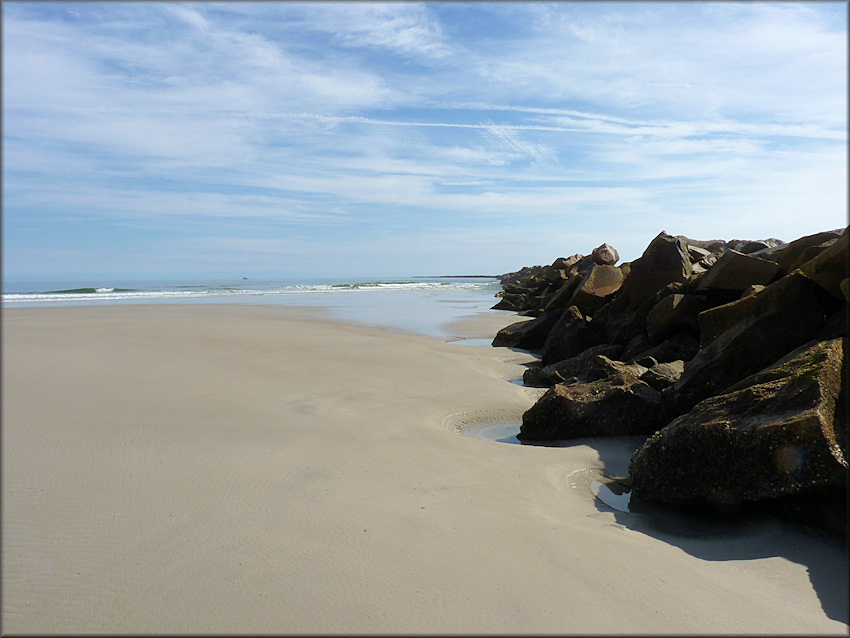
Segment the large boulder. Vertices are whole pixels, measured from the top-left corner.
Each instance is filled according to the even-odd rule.
[[[523,415],[521,428],[517,438],[524,443],[561,440],[592,436],[614,436],[652,433],[658,426],[658,409],[659,393],[627,370],[612,376],[587,383],[559,384],[552,387]]]
[[[670,283],[687,281],[692,273],[692,266],[686,245],[683,240],[673,237],[662,231],[650,243],[640,258],[631,262],[630,272],[623,283],[622,294],[627,297],[630,307],[634,309]]]
[[[679,360],[657,363],[651,366],[643,373],[639,375],[639,379],[643,381],[655,389],[660,391],[678,381],[684,369],[684,361]]]
[[[823,312],[832,310],[832,306],[814,283],[800,272],[795,272],[737,300],[708,309],[699,314],[698,318],[700,345],[704,348],[729,329],[739,323],[753,320],[767,313],[780,312],[792,315],[798,314],[811,319],[811,326],[802,337],[802,343],[814,337],[815,331],[822,323],[820,316]],[[825,301],[828,308],[822,307]],[[806,312],[812,310],[818,311],[814,313]]]
[[[714,289],[725,290],[744,291],[748,286],[756,284],[763,285],[769,284],[779,270],[779,265],[775,262],[729,249],[727,249],[700,279],[697,285],[697,290]]]
[[[700,349],[694,357],[686,363],[682,376],[673,387],[675,395],[669,404],[671,417],[682,414],[707,397],[724,392],[728,387],[778,360],[792,350],[816,337],[819,331],[825,324],[827,316],[823,303],[825,293],[814,283],[798,273],[786,277],[768,286],[760,292],[737,302],[739,312],[729,319],[727,328]],[[701,317],[717,310],[703,312]]]
[[[531,351],[540,349],[545,342],[549,332],[558,320],[557,315],[545,314],[533,319],[514,323],[499,330],[492,342],[493,347],[512,347]]]
[[[716,254],[720,254],[726,247],[726,241],[717,239],[709,240],[698,240],[690,238],[684,235],[675,235],[676,238],[681,240],[688,249],[697,248]]]
[[[645,366],[635,362],[627,363],[611,358],[602,353],[610,344],[590,348],[578,356],[543,368],[549,375],[555,383],[586,383],[628,372],[638,378],[649,369]]]
[[[647,332],[650,342],[657,344],[679,332],[684,331],[688,332],[695,337],[699,337],[699,314],[708,308],[708,300],[703,296],[674,293],[664,297],[654,305],[647,315]]]
[[[687,362],[694,358],[699,350],[699,340],[686,331],[682,331],[677,333],[656,345],[651,345],[647,338],[644,342],[639,337],[629,344],[621,355],[624,361],[638,361],[650,357],[661,363],[670,362],[681,360]]]
[[[610,300],[611,296],[619,290],[623,282],[623,275],[620,269],[612,265],[596,265],[587,271],[574,288],[567,306],[574,305],[584,314],[591,316]]]
[[[570,305],[570,301],[582,280],[582,276],[577,273],[573,274],[568,273],[566,279],[561,282],[558,289],[552,294],[548,298],[542,309],[548,313],[562,312]]]
[[[850,246],[850,227],[848,227],[838,240],[821,252],[815,257],[801,266],[802,273],[815,282],[837,299],[846,300],[845,294],[841,289],[841,282],[848,277],[848,246]]]
[[[786,245],[785,241],[774,238],[770,238],[762,240],[733,240],[728,243],[729,247],[744,254],[751,254],[770,249]]]
[[[649,438],[633,455],[629,469],[634,495],[644,499],[672,504],[705,503],[724,505],[776,497],[831,486],[842,487],[847,481],[846,370],[844,359],[847,342],[845,338],[805,345],[776,363],[730,387],[726,393],[708,398]]]
[[[575,356],[590,347],[601,344],[603,342],[598,330],[579,310],[576,306],[569,306],[560,317],[550,331],[542,348],[542,362],[544,366]]]
[[[626,345],[638,335],[646,335],[646,317],[630,307],[628,297],[622,293],[622,288],[614,295],[613,299],[603,306],[592,315],[593,324],[597,327],[605,342]]]
[[[502,298],[490,309],[497,310],[504,310],[517,312],[522,309],[525,304],[525,295],[517,293],[507,293],[503,291],[496,295]]]
[[[775,262],[780,265],[780,273],[784,275],[789,273],[798,268],[821,252],[840,237],[843,229],[834,230],[821,232],[799,238],[784,245],[758,252],[758,256]]]
[[[561,383],[569,379],[575,378],[586,382],[600,377],[589,378],[588,374],[591,360],[599,354],[609,358],[615,358],[623,351],[623,346],[616,344],[601,344],[587,349],[573,357],[539,368],[529,368],[523,375],[523,381],[525,385],[539,387],[548,387],[556,383]]]

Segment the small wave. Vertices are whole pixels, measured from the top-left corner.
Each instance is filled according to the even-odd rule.
[[[358,289],[369,288],[392,287],[403,287],[419,285],[429,286],[430,284],[420,282],[404,281],[394,282],[377,281],[373,282],[349,283],[337,284],[333,284],[329,287],[336,289]]]
[[[80,288],[40,292],[22,293],[20,294],[37,295],[57,295],[80,294],[92,294],[118,292],[137,292],[133,289],[104,287],[96,288],[87,288]]]
[[[438,290],[485,291],[493,287],[491,282],[447,281],[378,280],[366,282],[281,284],[272,282],[268,284],[245,288],[227,284],[200,285],[196,284],[168,284],[146,288],[92,287],[65,288],[39,292],[3,293],[2,300],[4,304],[53,304],[70,303],[140,301],[148,300],[157,301],[228,297],[279,296],[328,293],[333,294],[378,291],[434,291]]]

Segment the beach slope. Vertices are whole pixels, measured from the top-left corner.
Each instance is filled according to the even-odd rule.
[[[847,634],[846,552],[834,544],[769,519],[702,530],[611,509],[593,498],[592,485],[602,474],[624,475],[636,443],[628,439],[584,440],[565,448],[521,446],[459,435],[459,431],[489,424],[518,423],[540,392],[514,383],[532,357],[514,350],[473,346],[330,321],[320,311],[271,305],[167,305],[11,309],[3,311],[2,420],[2,629],[4,633],[694,633]],[[491,335],[517,318],[498,313],[457,325],[469,337]]]

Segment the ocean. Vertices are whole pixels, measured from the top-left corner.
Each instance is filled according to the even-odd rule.
[[[289,306],[315,306],[326,308],[331,317],[363,324],[386,327],[406,332],[452,338],[448,324],[461,317],[489,310],[499,300],[494,296],[502,289],[497,278],[483,277],[430,277],[351,279],[277,280],[215,280],[186,282],[164,281],[97,281],[3,282],[2,308],[94,305],[172,303],[228,303],[273,304]]]

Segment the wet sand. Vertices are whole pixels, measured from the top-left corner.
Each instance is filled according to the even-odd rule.
[[[847,554],[841,547],[769,519],[699,531],[642,515],[619,512],[594,499],[591,485],[604,473],[624,475],[635,440],[582,440],[569,447],[536,447],[502,443],[459,434],[483,425],[518,422],[540,391],[515,385],[531,355],[331,321],[319,309],[221,304],[36,308],[3,310],[2,439],[3,518],[2,623],[3,633],[673,633],[847,634]],[[518,318],[500,313],[480,316],[452,325],[455,335],[484,339]]]

